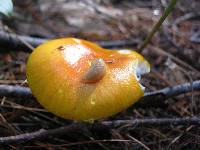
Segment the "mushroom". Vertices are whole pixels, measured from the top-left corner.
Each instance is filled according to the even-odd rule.
[[[63,118],[81,121],[95,120],[111,116],[127,108],[141,98],[144,93],[144,87],[139,82],[140,76],[150,71],[150,65],[141,55],[134,51],[128,50],[112,50],[104,49],[97,45],[91,42],[74,38],[60,38],[62,39],[50,40],[37,47],[29,57],[26,70],[27,80],[30,88],[33,94],[42,106],[43,106],[49,111]]]

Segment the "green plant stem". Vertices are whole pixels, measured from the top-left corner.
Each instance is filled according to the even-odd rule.
[[[178,0],[171,0],[170,4],[168,6],[165,10],[163,14],[159,20],[154,26],[153,28],[144,41],[140,47],[138,49],[140,53],[147,45],[151,40],[153,36],[159,29],[162,24],[168,15],[171,13],[175,6]]]

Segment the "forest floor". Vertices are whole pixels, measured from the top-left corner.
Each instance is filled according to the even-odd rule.
[[[79,0],[73,1],[56,0],[52,1],[46,0],[39,0],[35,1],[27,0],[25,2],[20,0],[14,0],[14,12],[12,18],[3,21],[1,27],[1,31],[9,32],[4,28],[7,26],[17,35],[21,35],[47,39],[51,39],[61,37],[75,37],[85,39],[96,42],[108,41],[113,42],[112,49],[119,49],[115,42],[122,40],[128,41],[133,40],[133,44],[125,45],[119,48],[127,48],[136,50],[150,31],[155,23],[157,22],[167,5],[168,0],[150,0],[130,1],[126,0],[122,1],[118,0],[97,0],[93,1],[87,0],[83,1]],[[194,81],[200,78],[200,9],[200,1],[196,0],[184,0],[179,1],[175,9],[167,19],[148,45],[141,53],[151,63],[151,72],[142,78],[142,84],[146,86],[146,91],[155,91],[163,88]],[[16,143],[12,143],[1,147],[11,149],[98,149],[180,149],[200,149],[200,127],[197,125],[164,125],[158,126],[150,124],[143,126],[133,125],[125,124],[110,128],[104,127],[91,127],[84,130],[84,132],[70,132],[63,135],[56,135],[38,139],[31,140],[27,142],[20,141]],[[42,108],[34,98],[26,98],[6,97],[4,96],[0,98],[0,135],[1,137],[33,132],[43,129],[49,130],[72,124],[72,122],[55,116]],[[157,104],[145,105],[134,105],[128,109],[112,117],[100,121],[125,120],[131,120],[149,118],[181,118],[199,116],[200,112],[200,91],[194,91],[164,100],[160,100]],[[29,48],[25,46],[20,47],[5,45],[0,48],[0,84],[27,86],[24,82],[26,79],[25,72],[27,59],[30,54]]]

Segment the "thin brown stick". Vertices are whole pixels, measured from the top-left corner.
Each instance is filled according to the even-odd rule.
[[[147,92],[143,98],[144,99],[148,99],[149,97],[154,98],[152,97],[163,96],[163,99],[166,99],[172,97],[189,92],[194,91],[200,90],[200,80],[196,80],[191,83],[186,83],[175,86],[169,87],[167,87],[163,89],[152,92]],[[33,97],[29,88],[20,86],[4,85],[0,85],[0,96],[20,97],[27,98],[31,98]]]
[[[22,84],[24,81],[25,80],[0,80],[0,84]]]
[[[171,87],[169,87],[153,92],[145,93],[144,99],[146,97],[152,96],[151,97],[155,96],[154,97],[157,95],[158,97],[158,95],[162,95],[164,96],[164,100],[165,99],[179,95],[185,93],[197,90],[200,90],[200,80],[197,80],[191,83],[187,83]]]
[[[67,126],[66,126],[54,129],[49,130],[41,129],[37,131],[29,133],[26,133],[14,136],[4,137],[0,137],[0,144],[7,144],[11,143],[22,142],[29,141],[35,139],[47,137],[55,135],[61,135],[72,132],[76,132],[81,130],[83,129],[83,125],[79,124],[75,124]]]
[[[0,87],[0,96],[4,97],[3,96],[19,97],[27,98],[31,98],[33,97],[29,88],[24,87],[16,85],[17,86],[9,85],[1,84]]]
[[[22,38],[20,36],[16,36],[16,38],[20,41],[31,50],[34,50],[34,47]],[[3,25],[4,29],[9,32],[15,35],[15,32],[6,25]]]
[[[17,109],[30,111],[43,112],[47,112],[47,110],[38,108],[35,108],[24,106],[17,104],[14,103],[10,105],[5,104],[1,105],[0,106],[1,107],[8,108],[12,108]],[[7,100],[6,102],[8,102]]]
[[[99,122],[93,125],[92,126],[94,129],[95,125],[96,125],[104,127],[113,128],[121,126],[127,124],[130,126],[138,127],[145,126],[153,125],[154,126],[163,126],[182,125],[200,125],[200,118],[198,117],[187,117],[185,118],[158,118],[144,119],[124,120],[107,121]],[[20,142],[24,142],[42,138],[47,138],[51,136],[58,136],[69,133],[80,132],[87,129],[88,128],[92,127],[91,126],[90,124],[72,123],[71,125],[61,127],[54,129],[47,130],[43,129],[41,129],[37,131],[29,133],[22,134],[14,136],[2,137],[0,137],[0,144],[6,144]]]
[[[143,143],[137,139],[130,135],[127,135],[128,137],[137,143],[141,145],[144,149],[149,150],[151,149],[148,147]]]
[[[114,143],[119,142],[133,142],[131,140],[117,139],[105,139],[101,140],[96,140],[86,141],[74,142],[66,144],[52,145],[48,146],[51,147],[55,147],[53,148],[58,147],[66,147],[80,145],[88,144],[103,143],[107,143],[116,142]],[[34,148],[39,146],[24,146],[27,148]]]
[[[11,49],[15,48],[15,50],[19,50],[27,52],[31,52],[31,49],[28,48],[22,41],[22,40],[25,41],[25,42],[30,44],[34,47],[36,47],[41,44],[51,39],[39,38],[26,36],[18,35],[10,33],[4,32],[5,31],[0,31],[0,45]],[[122,47],[135,46],[135,47],[139,44],[140,40],[138,39],[132,39],[130,40],[124,40],[106,41],[96,41],[96,43],[105,48],[117,48]],[[20,38],[21,40],[19,40]]]
[[[154,126],[162,126],[179,125],[199,125],[200,123],[200,118],[198,117],[186,117],[184,118],[158,118],[142,119],[126,120],[122,120],[106,121],[102,122],[102,124],[111,127],[116,127],[121,126],[125,124],[129,124],[127,125],[137,127],[153,125]]]

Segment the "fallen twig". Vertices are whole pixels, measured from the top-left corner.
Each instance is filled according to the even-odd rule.
[[[24,38],[22,38],[19,36],[15,36],[17,39],[25,45],[26,45],[26,48],[27,46],[30,50],[34,50],[34,47],[26,41],[25,42]],[[8,32],[13,34],[14,36],[15,34],[15,32],[6,25],[4,25],[4,30],[8,31]]]
[[[142,119],[126,120],[122,120],[106,121],[102,122],[103,125],[105,125],[113,127],[121,126],[125,124],[129,124],[131,126],[138,127],[151,125],[155,126],[159,126],[180,125],[200,125],[200,118],[198,117],[187,117],[183,118],[158,118]]]
[[[93,129],[95,126],[99,128],[100,127],[112,128],[124,125],[125,124],[136,127],[137,126],[145,126],[152,125],[156,126],[183,125],[200,125],[200,118],[196,117],[191,117],[189,118],[158,118],[144,119],[124,120],[120,120],[108,121],[98,122],[93,125],[92,124]],[[65,134],[70,132],[74,132],[81,131],[87,128],[91,127],[91,125],[85,124],[76,123],[72,123],[71,125],[49,130],[42,129],[34,132],[22,134],[14,136],[4,137],[0,137],[0,144],[5,144],[28,141],[40,138],[43,138],[55,135],[60,135]],[[150,96],[151,98],[156,97],[162,95],[164,99],[178,95],[184,93],[200,89],[200,80],[198,80],[191,83],[187,83],[180,85],[172,87],[168,87],[154,92],[146,93],[143,99],[148,99]],[[0,86],[0,96],[9,96],[28,97],[32,97],[31,93],[29,88],[17,86],[1,85]]]
[[[144,119],[124,120],[106,121],[98,122],[92,125],[90,124],[77,123],[73,123],[70,125],[48,130],[42,129],[39,130],[34,132],[28,133],[12,136],[4,137],[0,137],[0,144],[6,144],[20,142],[24,142],[42,138],[48,138],[48,137],[56,135],[57,136],[69,133],[78,132],[85,130],[86,130],[89,128],[93,128],[102,126],[104,128],[113,128],[121,126],[127,124],[130,126],[138,127],[145,126],[153,125],[154,126],[161,126],[180,125],[200,125],[200,118],[198,117],[187,117],[185,118],[158,118]]]
[[[181,94],[185,94],[186,93],[195,91],[200,90],[200,80],[195,81],[190,83],[181,84],[176,86],[168,87],[167,87],[163,89],[152,92],[146,92],[143,97],[142,97],[140,101],[139,101],[133,106],[136,107],[144,107],[142,108],[151,107],[165,107],[168,105],[163,101],[169,98],[171,98],[177,96]]]
[[[187,83],[171,87],[169,87],[153,92],[145,93],[144,99],[146,97],[160,95],[164,96],[164,100],[165,99],[175,96],[185,93],[191,92],[192,90],[196,91],[194,90],[200,90],[200,80],[196,80],[198,81],[195,81],[191,83]]]
[[[197,80],[191,83],[186,83],[171,87],[167,87],[163,89],[153,92],[149,92],[145,93],[144,97],[142,98],[145,99],[154,98],[158,96],[162,96],[164,100],[165,99],[172,97],[189,92],[197,90],[200,90],[200,80]],[[0,85],[0,96],[4,96],[17,97],[31,98],[33,97],[29,88],[20,86],[6,85]]]
[[[14,86],[10,85],[6,85],[2,84],[1,86],[0,84],[0,96],[5,96],[16,97],[31,98],[33,97],[29,88],[16,85]]]
[[[0,45],[2,46],[6,46],[8,48],[13,48],[27,52],[31,52],[30,48],[27,47],[21,40],[25,41],[34,47],[36,47],[41,44],[48,40],[50,40],[49,39],[24,36],[14,34],[5,32],[4,31],[0,31]],[[130,40],[124,40],[106,41],[97,41],[96,43],[105,48],[117,48],[121,47],[136,46],[141,41],[138,39],[132,39]]]
[[[83,125],[76,123],[78,124],[68,125],[70,126],[65,126],[54,129],[49,130],[41,129],[37,131],[29,133],[26,133],[14,136],[4,137],[0,137],[0,144],[6,144],[20,142],[30,141],[31,140],[40,138],[47,137],[55,135],[61,135],[72,132],[77,132],[81,130],[83,130]]]
[[[12,33],[8,33],[3,31],[0,31],[0,45],[5,47],[8,48],[14,48],[19,50],[31,52],[31,49],[26,46],[20,39],[23,39],[21,40],[25,41],[34,47],[35,47],[42,43],[46,41],[47,39],[38,38],[34,38],[26,36],[17,35]]]

